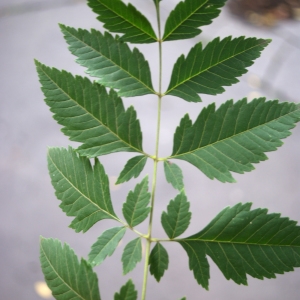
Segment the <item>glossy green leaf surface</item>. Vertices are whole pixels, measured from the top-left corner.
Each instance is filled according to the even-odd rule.
[[[77,257],[72,249],[66,244],[62,245],[59,240],[41,238],[40,243],[40,260],[43,273],[47,284],[51,291],[54,298],[58,300],[67,300],[71,299],[78,300],[100,300],[97,275],[93,271],[91,266],[83,259],[79,262]]]
[[[133,270],[136,266],[136,264],[142,260],[142,247],[141,240],[140,238],[136,238],[128,243],[125,247],[122,256],[123,269],[123,273],[124,275],[128,273]]]
[[[212,104],[202,110],[197,119],[193,124],[188,115],[181,120],[180,125],[176,130],[174,137],[174,141],[173,152],[171,158],[175,158],[187,161],[195,166],[211,179],[215,178],[222,182],[234,182],[231,172],[241,173],[248,172],[254,169],[253,163],[258,163],[267,159],[265,152],[274,151],[283,144],[281,140],[287,137],[291,134],[290,129],[295,128],[295,123],[300,120],[300,106],[293,103],[280,103],[276,100],[267,102],[264,98],[255,99],[248,103],[246,99],[241,100],[235,103],[231,100],[223,104],[216,110],[214,104]]]
[[[131,279],[121,288],[120,293],[115,293],[114,298],[114,300],[137,300],[137,296],[138,294],[133,283]]]
[[[91,83],[87,78],[83,78],[79,76],[74,77],[69,73],[50,68],[36,62],[37,69],[44,94],[46,103],[54,114],[54,118],[59,124],[64,126],[62,130],[64,134],[70,137],[70,140],[83,143],[83,145],[78,148],[78,152],[82,155],[92,157],[120,151],[133,152],[142,152],[142,135],[139,121],[136,117],[136,113],[133,107],[130,107],[125,111],[122,100],[118,97],[117,93],[112,90],[108,93],[104,87],[96,83]]]
[[[149,214],[150,210],[149,204],[151,195],[148,191],[149,185],[148,176],[146,176],[140,183],[136,185],[134,191],[130,191],[127,197],[126,201],[123,205],[123,214],[130,227],[133,227],[139,224],[145,220]]]
[[[168,182],[176,189],[180,191],[184,188],[183,177],[181,169],[174,163],[168,161],[164,161],[164,170],[167,182]]]
[[[186,0],[178,3],[174,10],[170,14],[166,22],[163,40],[168,41],[186,39],[192,38],[196,36],[202,32],[199,27],[210,24],[214,18],[218,17],[220,13],[220,8],[225,4],[226,0]]]
[[[189,210],[190,205],[183,189],[175,198],[175,199],[170,201],[169,205],[167,207],[167,212],[163,212],[161,218],[161,222],[164,229],[169,238],[173,239],[177,237],[183,233],[188,227],[190,223],[191,216],[191,212]]]
[[[124,168],[121,172],[116,182],[116,184],[119,184],[128,181],[133,178],[137,178],[143,170],[145,166],[147,159],[147,157],[142,155],[134,157],[130,159],[129,159]]]
[[[173,69],[170,83],[168,89],[165,94],[176,96],[190,102],[200,102],[201,100],[198,94],[203,94],[216,95],[224,92],[224,86],[230,86],[238,82],[237,78],[247,72],[246,68],[252,65],[254,60],[259,57],[262,50],[267,46],[270,41],[261,39],[240,37],[236,38],[228,37],[221,40],[217,38],[212,41],[202,50],[202,42],[197,44],[191,49],[186,58],[183,55],[179,57]]]
[[[156,243],[150,254],[149,261],[150,269],[150,273],[154,276],[158,283],[162,277],[163,277],[164,273],[168,268],[169,260],[168,254],[166,250],[161,244],[162,243]]]
[[[52,184],[55,190],[56,197],[61,201],[60,207],[65,212],[67,216],[73,216],[75,217],[70,226],[77,232],[81,231],[85,232],[93,226],[97,222],[104,219],[111,219],[118,220],[112,206],[110,195],[108,178],[103,167],[97,158],[95,164],[92,168],[90,161],[84,157],[79,157],[70,146],[69,150],[62,148],[50,148],[48,152],[48,167]]]
[[[155,33],[149,21],[131,4],[126,5],[120,0],[89,0],[88,4],[92,9],[95,13],[100,15],[96,18],[104,24],[104,28],[108,29],[111,32],[122,33],[124,34],[121,39],[125,42],[138,43],[151,43],[156,42],[157,38]]]
[[[89,258],[88,260],[91,265],[94,266],[100,265],[105,259],[107,256],[111,256],[114,252],[118,245],[120,241],[123,237],[126,231],[126,227],[115,227],[105,231],[102,235],[98,237],[97,241],[93,244],[90,252],[88,256]]]
[[[294,267],[300,267],[300,227],[295,225],[298,223],[290,220],[275,213],[267,214],[267,209],[257,209],[251,210],[251,203],[242,204],[240,203],[232,207],[227,207],[222,211],[202,230],[198,233],[194,235],[179,241],[189,256],[189,265],[191,270],[193,270],[195,278],[204,288],[208,289],[209,267],[206,255],[209,255],[222,272],[226,279],[231,279],[238,284],[247,284],[247,274],[259,279],[268,278],[276,278],[275,274],[282,274],[285,272],[293,271]]]
[[[132,51],[127,44],[115,38],[107,32],[103,33],[92,29],[91,32],[81,29],[76,29],[62,25],[60,26],[66,41],[70,45],[69,49],[71,53],[78,57],[77,62],[81,65],[87,68],[87,72],[89,75],[97,78],[97,82],[107,87],[117,89],[119,96],[130,97],[138,96],[155,93],[152,86],[151,75],[149,66],[143,55],[135,47]]]

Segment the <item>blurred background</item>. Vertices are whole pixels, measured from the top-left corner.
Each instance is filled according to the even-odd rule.
[[[34,64],[34,58],[45,64],[77,74],[84,75],[84,70],[74,62],[75,58],[70,54],[57,24],[61,23],[74,27],[103,29],[84,0],[1,0],[0,5],[0,90],[0,155],[0,189],[1,193],[0,228],[0,300],[25,300],[52,299],[45,285],[39,264],[39,236],[54,237],[68,243],[79,256],[86,257],[90,247],[104,230],[117,225],[113,222],[106,220],[97,224],[85,234],[77,234],[68,227],[72,219],[65,216],[58,206],[48,174],[46,160],[47,147],[74,145],[61,132],[44,102]],[[171,155],[173,135],[181,117],[188,112],[193,121],[204,106],[213,101],[219,104],[229,99],[239,100],[244,97],[251,99],[262,96],[283,101],[300,102],[300,1],[276,0],[231,0],[212,25],[203,28],[203,33],[194,39],[164,43],[163,88],[167,88],[173,65],[180,54],[186,54],[193,45],[201,40],[205,44],[216,36],[253,36],[272,39],[273,41],[246,74],[240,78],[240,83],[226,89],[224,94],[213,97],[203,95],[203,103],[193,104],[168,95],[163,101],[160,156]],[[183,170],[187,196],[191,202],[192,222],[185,236],[198,232],[224,207],[240,202],[253,202],[253,208],[264,207],[300,222],[300,157],[299,153],[300,137],[300,127],[297,127],[279,150],[268,154],[269,160],[256,165],[256,171],[242,175],[234,174],[237,184],[223,184],[215,180],[211,181],[193,166],[181,161],[176,162]],[[277,279],[260,281],[249,277],[248,287],[237,285],[231,281],[227,281],[211,260],[210,292],[206,291],[197,284],[188,268],[188,258],[179,244],[166,243],[170,261],[169,268],[159,285],[150,275],[148,286],[148,299],[167,300],[178,299],[184,296],[188,299],[223,300],[281,299],[298,300],[300,292],[300,270],[277,276]],[[142,284],[143,263],[139,263],[134,271],[123,277],[120,259],[124,245],[135,236],[127,233],[114,255],[94,270],[98,273],[101,299],[113,299],[113,295],[131,277],[139,291]],[[153,96],[124,99],[125,106],[134,105],[141,121],[146,152],[153,153],[154,147],[157,99]],[[118,153],[100,158],[111,180],[112,198],[116,212],[121,215],[122,204],[139,179],[117,186],[113,184],[127,160],[134,155]],[[155,214],[154,237],[165,237],[159,221],[161,213],[176,193],[164,178],[162,166],[160,166]],[[151,66],[153,83],[157,88],[157,45],[139,45]],[[153,0],[130,0],[134,5],[155,24]],[[162,22],[164,22],[178,0],[161,1]],[[143,173],[152,175],[152,164],[149,160]],[[147,226],[142,224],[139,229],[144,232]]]

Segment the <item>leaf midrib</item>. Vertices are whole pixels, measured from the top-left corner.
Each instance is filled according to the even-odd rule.
[[[87,44],[74,35],[69,31],[68,31],[68,27],[64,26],[64,30],[67,31],[69,34],[87,47],[91,49],[109,61],[115,66],[122,70],[124,72],[130,77],[134,79],[154,94],[156,94],[156,93],[153,89],[137,78],[131,74],[121,66],[118,65],[109,58],[104,55],[100,52],[95,49],[91,46]],[[133,55],[133,52],[131,52],[131,55]],[[91,33],[87,31],[90,35]],[[88,69],[90,68],[88,67],[87,67]],[[101,35],[104,37],[102,34]],[[80,59],[79,56],[78,58]],[[98,41],[98,38],[97,39]]]
[[[166,36],[164,36],[162,40],[165,41],[168,37],[174,33],[174,31],[190,18],[195,12],[196,14],[196,11],[202,8],[209,0],[208,0],[204,2],[203,5],[200,6],[187,16],[188,17],[184,19],[180,22],[179,22],[178,26],[174,26],[176,27]],[[175,7],[173,11],[177,10],[176,9],[176,7]]]
[[[45,251],[44,250],[42,243],[41,244],[41,248],[43,252],[44,256],[54,272],[57,276],[57,277],[61,279],[62,283],[63,281],[67,287],[83,300],[86,300],[86,298],[84,298],[67,283],[59,274],[56,270],[56,268],[52,264],[48,258],[48,256],[47,256]],[[68,272],[69,274],[69,271]]]
[[[263,124],[258,125],[239,133],[226,138],[222,139],[210,144],[198,148],[191,151],[185,152],[180,154],[176,154],[169,157],[167,158],[178,158],[178,157],[190,154],[192,154],[197,151],[213,146],[218,143],[225,142],[223,141],[229,140],[233,138],[251,131],[260,127],[266,126],[271,123],[277,121],[282,118],[286,117],[300,110],[300,107],[297,106],[295,110],[291,111],[284,115],[279,116],[279,117],[272,120]]]
[[[84,111],[100,124],[100,126],[102,126],[106,128],[109,132],[111,134],[118,138],[121,141],[131,148],[135,150],[135,151],[143,154],[148,156],[150,155],[148,155],[139,149],[130,144],[121,138],[118,134],[114,132],[107,126],[103,123],[84,107],[81,105],[66,92],[43,70],[44,69],[40,67],[40,70],[43,71],[44,74],[59,90],[71,100]],[[81,130],[82,132],[89,129],[84,129],[86,130]],[[68,127],[64,125],[63,126],[68,129]],[[94,84],[92,83],[91,83],[92,85]],[[125,112],[126,111],[122,112],[125,113]]]
[[[285,247],[296,248],[300,248],[300,245],[290,245],[292,244],[287,245],[273,244],[264,244],[254,243],[246,242],[248,243],[242,242],[236,242],[216,240],[196,238],[190,239],[191,238],[187,238],[185,239],[174,239],[171,241],[179,242],[181,243],[182,242],[186,243],[191,242],[201,242],[207,244],[220,244],[220,246],[223,244],[229,244],[233,245],[235,244],[247,246],[257,246],[278,247]]]
[[[155,36],[150,35],[150,33],[149,33],[142,28],[140,27],[138,27],[138,25],[133,23],[129,20],[124,18],[124,17],[120,15],[114,10],[106,5],[107,4],[102,3],[98,0],[97,0],[100,4],[106,7],[107,9],[112,11],[118,16],[122,19],[124,20],[130,24],[134,27],[138,28],[141,31],[145,34],[147,35],[156,41],[157,41],[157,37]],[[121,2],[125,5],[128,10],[128,8],[130,6],[127,5],[121,1],[119,2]],[[126,36],[126,33],[125,34]]]
[[[74,185],[60,170],[57,165],[58,164],[55,164],[50,154],[48,154],[48,158],[50,159],[52,164],[54,165],[56,169],[61,175],[71,186],[72,187],[81,195],[87,200],[101,211],[108,215],[113,219],[119,222],[121,222],[117,217],[108,212],[103,209],[97,204],[94,202],[84,194],[75,186]],[[78,217],[77,214],[76,217]]]
[[[190,76],[186,79],[178,83],[174,86],[165,92],[164,95],[167,95],[179,86],[185,83],[193,78],[198,76],[208,71],[212,68],[221,64],[233,58],[257,47],[261,47],[263,44],[263,42],[267,42],[264,40],[260,44],[256,44],[255,46],[248,48],[240,52],[218,62],[199,72],[194,75]],[[183,64],[186,63],[187,56],[188,58],[189,52],[183,63]],[[194,65],[189,67],[192,69],[194,66]],[[203,49],[202,52],[203,54],[203,51],[206,49]]]

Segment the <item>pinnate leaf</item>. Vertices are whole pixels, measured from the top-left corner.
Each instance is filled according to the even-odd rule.
[[[165,94],[176,96],[190,102],[199,102],[201,99],[198,94],[203,94],[216,95],[224,92],[224,86],[229,86],[238,82],[237,78],[247,72],[246,68],[252,65],[254,60],[259,57],[261,52],[267,45],[270,41],[261,39],[240,37],[234,39],[228,37],[221,40],[217,38],[212,41],[202,50],[202,42],[197,44],[191,49],[186,58],[182,54],[179,58],[173,68],[170,84]]]
[[[115,293],[114,298],[114,300],[137,300],[137,292],[135,289],[135,287],[131,279],[123,286],[122,287],[119,294],[117,293]]]
[[[74,77],[65,71],[61,71],[47,67],[36,61],[37,69],[45,96],[45,101],[54,114],[54,118],[59,124],[64,126],[62,130],[71,140],[83,143],[83,145],[78,148],[78,152],[82,155],[90,157],[94,157],[114,152],[124,151],[129,152],[142,152],[142,135],[139,122],[136,118],[136,112],[132,106],[125,111],[122,100],[118,97],[117,93],[111,90],[109,95],[104,87],[96,83],[91,83],[87,78],[83,78],[79,76]]]
[[[100,21],[104,23],[104,28],[108,29],[111,32],[123,33],[122,40],[126,42],[137,43],[151,43],[156,42],[157,38],[151,25],[144,15],[143,15],[131,4],[126,5],[120,0],[89,0],[88,4],[92,9],[95,13],[99,15],[97,18]]]
[[[98,237],[97,241],[93,244],[90,252],[88,256],[89,258],[89,262],[92,266],[96,266],[101,264],[105,259],[107,256],[111,256],[114,252],[118,245],[120,241],[123,237],[126,231],[126,227],[115,227],[105,231],[102,235]]]
[[[192,0],[186,0],[180,2],[170,14],[166,22],[164,35],[163,38],[164,41],[178,40],[192,38],[196,36],[202,32],[199,27],[210,24],[214,18],[218,17],[220,13],[220,8],[225,4],[226,0],[200,0],[196,1]]]
[[[155,93],[152,86],[151,75],[149,66],[143,55],[135,48],[131,51],[126,43],[122,42],[108,33],[109,32],[102,33],[93,29],[90,32],[86,30],[76,29],[62,25],[60,26],[66,41],[70,45],[69,49],[71,53],[78,57],[77,62],[87,68],[87,73],[92,76],[97,78],[97,82],[107,87],[118,89],[119,96],[129,97],[138,96]]]
[[[91,266],[83,259],[79,262],[77,257],[72,249],[66,244],[62,245],[59,240],[41,238],[40,245],[40,260],[43,273],[48,286],[51,290],[54,297],[58,300],[67,300],[71,299],[78,300],[100,300],[97,275],[93,271]]]
[[[137,263],[141,261],[142,257],[142,249],[141,240],[140,238],[136,238],[128,243],[125,247],[123,252],[122,259],[121,258],[123,265],[123,273],[124,275],[130,272],[131,271],[135,268]]]
[[[132,178],[137,178],[140,174],[144,168],[147,160],[147,157],[142,155],[141,156],[137,156],[130,159],[126,164],[124,168],[121,172],[116,182],[116,184],[119,184],[128,181]]]
[[[268,214],[266,209],[258,209],[250,210],[251,203],[242,204],[240,203],[232,207],[227,207],[222,211],[201,231],[194,235],[179,241],[188,254],[190,269],[194,271],[195,280],[205,288],[208,289],[209,267],[206,255],[210,256],[224,275],[227,280],[231,279],[238,284],[247,284],[247,274],[259,279],[268,278],[276,278],[275,274],[282,274],[285,272],[293,271],[293,267],[300,267],[300,227],[295,225],[298,223],[282,217],[277,213]]]
[[[150,268],[150,272],[155,278],[158,282],[159,282],[162,277],[163,277],[164,273],[168,268],[169,260],[168,254],[166,250],[160,243],[156,243],[150,254],[149,261]]]
[[[174,188],[180,191],[184,188],[183,177],[181,169],[174,163],[168,161],[164,161],[164,170],[167,182],[171,183]]]
[[[187,161],[194,165],[207,176],[212,179],[216,178],[222,182],[233,182],[235,181],[230,172],[236,172],[242,174],[250,171],[254,169],[252,163],[256,163],[268,159],[264,152],[274,151],[283,144],[281,140],[290,135],[290,131],[300,119],[300,106],[293,103],[279,103],[277,100],[273,101],[266,101],[265,98],[259,98],[247,103],[246,99],[240,100],[234,104],[232,100],[228,101],[215,110],[215,104],[212,104],[202,110],[194,124],[192,122],[187,114],[181,121],[180,125],[176,130],[174,137],[174,142],[173,153],[171,157]]]
[[[110,195],[108,178],[103,167],[97,158],[93,168],[86,157],[79,157],[70,146],[68,150],[61,148],[50,148],[48,152],[48,167],[51,179],[57,198],[62,201],[60,205],[61,209],[69,216],[75,217],[70,226],[77,232],[81,231],[85,232],[97,222],[104,219],[110,219],[119,220],[116,216],[112,206]]]
[[[150,211],[150,207],[148,207],[150,200],[151,195],[148,191],[148,186],[149,184],[147,175],[141,182],[142,183],[137,184],[134,190],[129,192],[126,202],[123,205],[123,214],[130,227],[134,227],[144,221],[147,217]]]
[[[170,239],[174,239],[183,233],[188,227],[190,223],[191,216],[191,212],[189,212],[189,207],[190,205],[183,189],[175,198],[175,199],[170,201],[169,205],[167,207],[167,212],[163,212],[161,218],[161,222],[164,229]]]

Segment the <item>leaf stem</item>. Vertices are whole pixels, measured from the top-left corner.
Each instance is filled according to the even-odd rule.
[[[142,295],[141,299],[144,300],[146,299],[146,295],[148,274],[148,269],[150,252],[150,248],[152,240],[151,238],[152,232],[153,213],[154,211],[155,196],[157,177],[157,165],[159,161],[158,157],[159,145],[160,124],[161,116],[162,89],[162,50],[161,29],[159,1],[155,2],[157,16],[158,30],[158,34],[159,40],[158,38],[159,54],[159,81],[158,104],[157,121],[156,140],[155,153],[155,157],[153,157],[154,162],[153,173],[152,189],[151,196],[151,209],[149,219],[148,233],[146,241],[145,262],[144,267],[144,271],[142,291]]]

